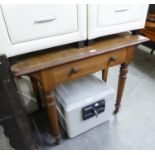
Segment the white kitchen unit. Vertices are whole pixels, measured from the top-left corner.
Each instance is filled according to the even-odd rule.
[[[115,99],[114,94],[114,90],[105,83],[104,81],[100,80],[94,76],[92,75],[88,75],[90,76],[85,76],[78,79],[74,80],[61,84],[56,88],[55,93],[57,100],[57,106],[59,117],[60,122],[63,128],[65,129],[67,133],[70,138],[74,137],[90,129],[108,120],[109,120],[112,115],[112,112],[114,108]]]
[[[127,31],[133,30],[140,29],[144,27],[148,9],[148,5],[139,4],[119,5],[116,4],[116,5],[105,4],[101,5],[102,4],[97,5],[91,4],[92,5],[88,5],[88,40],[90,40],[99,37],[108,35],[122,32]]]
[[[9,57],[15,56],[36,51],[70,43],[82,41],[87,39],[90,40],[102,36],[109,35],[126,31],[139,29],[144,27],[145,22],[148,8],[148,5],[137,4],[131,5],[109,5],[105,4],[79,5],[74,4],[72,5],[61,5],[50,4],[46,5],[0,5],[0,16],[0,54],[5,53]]]
[[[87,19],[86,15],[87,9],[86,5],[47,5],[1,5],[0,16],[0,54],[5,53],[9,57],[31,52],[52,47],[80,41],[87,39],[86,27],[87,23],[86,24]]]

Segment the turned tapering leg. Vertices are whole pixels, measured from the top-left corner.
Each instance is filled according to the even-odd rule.
[[[48,113],[50,121],[51,126],[53,131],[53,135],[54,135],[56,142],[57,145],[60,144],[60,134],[58,121],[57,114],[55,99],[55,97],[53,93],[54,92],[47,92],[46,94],[45,92],[46,104]]]
[[[102,81],[103,79],[106,83],[107,80],[108,74],[108,68],[103,70],[102,71]]]
[[[124,63],[122,64],[121,65],[119,79],[118,88],[117,93],[117,97],[115,107],[114,114],[118,113],[119,111],[120,106],[122,97],[125,84],[128,71],[128,64]]]
[[[56,104],[55,96],[53,91],[55,87],[53,79],[50,68],[49,70],[44,70],[40,72],[39,76],[41,87],[41,93],[43,97],[45,100],[45,105],[48,113],[49,119],[51,126],[51,127],[53,131],[53,135],[55,139],[56,144],[60,144],[60,133],[58,121],[58,117],[57,113]]]

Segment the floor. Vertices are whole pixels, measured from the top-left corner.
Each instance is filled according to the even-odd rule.
[[[107,150],[128,149],[155,149],[155,120],[154,122],[155,114],[155,99],[154,95],[155,85],[155,55],[150,55],[149,52],[151,50],[142,46],[139,46],[135,53],[135,58],[129,67],[129,71],[122,101],[122,106],[120,112],[115,116],[111,115],[111,120],[100,125],[77,137],[72,139],[64,138],[62,137],[61,145],[57,146],[49,146],[51,145],[42,146],[43,149],[64,150],[64,149],[69,150],[79,149],[83,150],[92,149],[96,150],[98,149],[102,150],[109,149]],[[109,72],[108,84],[112,86],[116,89],[117,85],[119,70],[119,65],[110,69]],[[5,147],[4,142],[6,142],[2,140],[3,135],[0,129],[0,149],[6,149],[6,148],[10,149],[10,147]],[[96,74],[100,77],[100,72]]]
[[[8,137],[6,137],[4,133],[4,129],[1,125],[0,127],[0,150],[12,150],[13,149],[10,145]]]

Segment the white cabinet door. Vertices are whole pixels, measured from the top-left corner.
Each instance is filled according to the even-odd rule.
[[[5,5],[7,6],[2,6],[2,10],[8,31],[12,44],[16,44],[22,42],[49,37],[55,36],[58,35],[63,35],[68,33],[72,33],[78,31],[77,10],[76,5],[52,5],[54,6],[46,5],[40,5],[36,6],[30,5],[24,5],[20,6],[16,5]]]
[[[92,39],[98,37],[121,32],[126,31],[143,28],[145,23],[148,7],[148,5],[140,5],[142,4],[136,5],[130,5],[132,4],[126,5],[107,5],[103,4],[105,5],[89,5],[88,8],[88,39]]]
[[[3,45],[0,47],[9,57],[21,54],[56,46],[74,42],[86,39],[86,5],[1,5],[1,9],[0,22],[2,26],[0,29],[0,33],[2,37],[3,41]]]

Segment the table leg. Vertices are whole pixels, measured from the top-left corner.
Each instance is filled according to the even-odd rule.
[[[125,84],[128,71],[128,64],[124,63],[122,64],[121,65],[119,79],[118,88],[117,93],[117,97],[115,107],[114,114],[118,113],[119,111],[120,106],[122,97]]]
[[[48,114],[49,116],[50,122],[53,132],[54,138],[55,136],[56,144],[59,145],[60,143],[60,134],[58,121],[57,114],[55,99],[54,93],[52,92],[49,92],[45,93],[46,102]]]
[[[103,79],[106,83],[107,80],[108,74],[108,68],[103,70],[102,71],[102,81]]]
[[[53,135],[56,141],[57,146],[59,143],[60,145],[60,133],[58,121],[58,118],[56,106],[55,96],[53,91],[55,87],[53,82],[52,73],[51,75],[51,70],[44,70],[40,72],[39,76],[40,82],[42,86],[43,95],[45,100],[45,103],[47,110],[51,127],[53,131]]]

